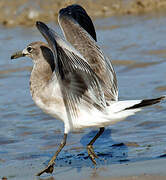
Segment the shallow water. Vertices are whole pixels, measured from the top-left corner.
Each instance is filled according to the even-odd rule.
[[[10,60],[11,53],[22,49],[31,42],[37,40],[44,40],[35,28],[21,28],[7,29],[0,26],[0,54],[1,58],[0,63],[0,158],[0,176],[6,176],[10,179],[33,179],[35,173],[46,165],[63,137],[63,124],[51,117],[45,114],[33,104],[29,91],[29,79],[32,63],[30,59],[24,58],[13,61]],[[165,38],[166,28],[166,15],[156,14],[142,16],[133,16],[115,17],[103,19],[99,19],[95,21],[97,32],[98,41],[105,52],[113,61],[117,75],[119,87],[119,100],[153,98],[166,93],[166,61],[166,43]],[[166,149],[166,123],[165,102],[147,108],[133,116],[128,118],[124,121],[108,127],[102,136],[96,142],[94,146],[96,152],[99,157],[97,161],[99,172],[104,170],[105,165],[127,163],[149,159],[165,157]],[[81,172],[84,167],[89,168],[91,172],[89,174],[93,175],[93,165],[87,156],[86,145],[91,139],[95,135],[96,131],[91,129],[86,129],[79,133],[69,134],[67,144],[63,151],[60,154],[56,162],[56,170],[54,173],[55,178],[64,179],[67,177],[78,179],[87,177],[86,170],[83,174]],[[61,33],[59,28],[53,24],[50,25]]]

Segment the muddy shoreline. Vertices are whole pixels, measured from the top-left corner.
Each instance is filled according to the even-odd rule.
[[[166,164],[166,159],[162,158],[161,159],[149,160],[131,163],[118,164],[114,164],[100,167],[100,168],[95,169],[88,167],[82,167],[80,171],[76,169],[64,167],[56,167],[56,170],[52,175],[44,174],[40,177],[36,177],[35,174],[38,171],[39,167],[38,165],[40,161],[38,158],[32,165],[30,162],[19,162],[19,164],[14,164],[14,166],[10,164],[6,166],[0,168],[0,179],[6,178],[6,180],[33,180],[31,179],[40,180],[56,180],[60,179],[65,180],[69,179],[76,180],[80,179],[81,180],[165,180],[166,178],[165,166]],[[63,175],[59,175],[63,172]],[[21,167],[21,172],[20,170]]]
[[[136,15],[149,12],[156,11],[160,11],[166,9],[166,0],[109,0],[111,1],[103,0],[67,0],[63,1],[59,0],[50,0],[46,1],[42,0],[38,0],[34,1],[30,0],[17,0],[13,1],[9,0],[0,0],[0,23],[5,26],[9,27],[22,26],[33,26],[36,20],[39,20],[47,22],[55,21],[56,23],[59,10],[64,7],[71,4],[76,3],[82,5],[86,9],[88,13],[92,18],[107,17],[118,15],[134,14]]]

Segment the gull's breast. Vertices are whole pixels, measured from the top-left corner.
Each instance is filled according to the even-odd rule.
[[[65,118],[66,120],[66,112],[65,107],[63,101],[63,99],[61,98],[54,98],[50,99],[52,98],[40,97],[35,97],[34,100],[35,104],[44,111],[44,112],[57,119],[60,120],[64,121]]]
[[[66,112],[65,106],[64,103],[61,92],[59,86],[59,85],[54,83],[46,86],[40,89],[37,90],[35,94],[32,95],[32,98],[37,106],[43,110],[46,113],[55,118],[63,121],[64,122],[67,117]]]

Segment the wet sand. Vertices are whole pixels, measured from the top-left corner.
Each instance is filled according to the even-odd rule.
[[[59,168],[55,168],[56,173],[55,171],[52,175],[48,175],[44,174],[40,177],[36,177],[35,174],[38,170],[39,167],[36,165],[40,162],[39,161],[38,159],[37,162],[33,163],[33,165],[29,163],[23,163],[22,161],[22,166],[21,171],[16,167],[13,165],[9,165],[1,168],[0,170],[0,174],[5,176],[1,176],[0,178],[5,177],[9,180],[34,180],[32,179],[41,180],[59,180],[57,179],[66,180],[70,179],[75,180],[79,180],[77,179],[84,180],[165,180],[166,178],[166,173],[165,169],[166,165],[166,159],[161,158],[159,159],[142,161],[140,162],[117,164],[110,165],[106,165],[102,167],[95,169],[87,167],[83,167],[80,172],[76,168],[75,170],[68,168],[63,168],[63,177],[62,175],[59,179],[59,172],[60,174]],[[8,173],[8,176],[4,175]]]
[[[101,17],[109,17],[114,15],[135,14],[140,14],[149,12],[154,11],[160,11],[166,9],[166,0],[108,0],[95,0],[97,1],[89,0],[67,0],[63,1],[59,0],[38,0],[34,1],[30,0],[13,0],[15,1],[7,0],[0,0],[0,23],[6,26],[11,27],[20,25],[23,26],[33,26],[36,20],[39,20],[47,22],[56,21],[57,23],[57,16],[60,9],[69,5],[75,3],[82,5],[87,11],[90,16],[94,18]]]
[[[126,177],[112,178],[103,178],[102,180],[165,180],[166,178],[166,176],[162,176],[158,175],[159,176],[155,175],[154,176],[150,175],[141,175],[139,176],[132,176]],[[101,179],[96,178],[96,180],[101,180]]]
[[[166,178],[166,174],[165,170],[166,160],[164,159],[159,159],[155,160],[149,160],[141,162],[136,162],[134,163],[117,165],[109,166],[108,171],[109,169],[108,173],[106,168],[105,171],[102,175],[97,174],[88,179],[89,180],[165,180]],[[110,174],[110,176],[108,175],[106,174]]]

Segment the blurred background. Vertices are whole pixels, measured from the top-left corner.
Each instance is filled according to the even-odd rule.
[[[63,136],[63,123],[43,113],[33,102],[29,90],[29,79],[32,66],[32,60],[26,57],[11,61],[10,56],[15,52],[23,49],[30,43],[34,41],[45,41],[34,25],[36,20],[43,21],[53,28],[62,35],[61,29],[57,23],[57,16],[60,9],[74,3],[82,5],[93,19],[97,34],[98,43],[105,53],[113,62],[117,76],[119,87],[119,100],[153,98],[166,94],[166,0],[79,0],[75,1],[51,0],[0,0],[0,176],[6,176],[10,179],[23,180],[28,180],[33,179],[35,173],[44,167],[55,151]],[[97,140],[94,146],[96,152],[99,157],[97,161],[100,174],[104,173],[111,166],[149,160],[165,159],[166,155],[166,106],[164,102],[147,108],[133,116],[128,118],[124,121],[108,127],[104,134]],[[94,175],[93,167],[91,161],[87,158],[86,145],[97,131],[90,129],[86,129],[78,133],[69,134],[67,145],[58,157],[56,164],[56,169],[53,175],[61,179],[69,178],[76,179],[85,178]],[[110,175],[115,175],[113,170]]]
[[[46,0],[48,1],[42,0],[0,0],[0,21],[3,25],[12,27],[17,25],[26,26],[32,26],[36,20],[40,18],[40,20],[47,21],[57,21],[57,16],[60,9],[68,5],[76,3],[82,5],[88,12],[90,16],[94,18],[99,17],[109,17],[114,15],[139,14],[145,13],[153,11],[160,11],[166,9],[166,0],[108,0],[110,1],[104,0]]]

